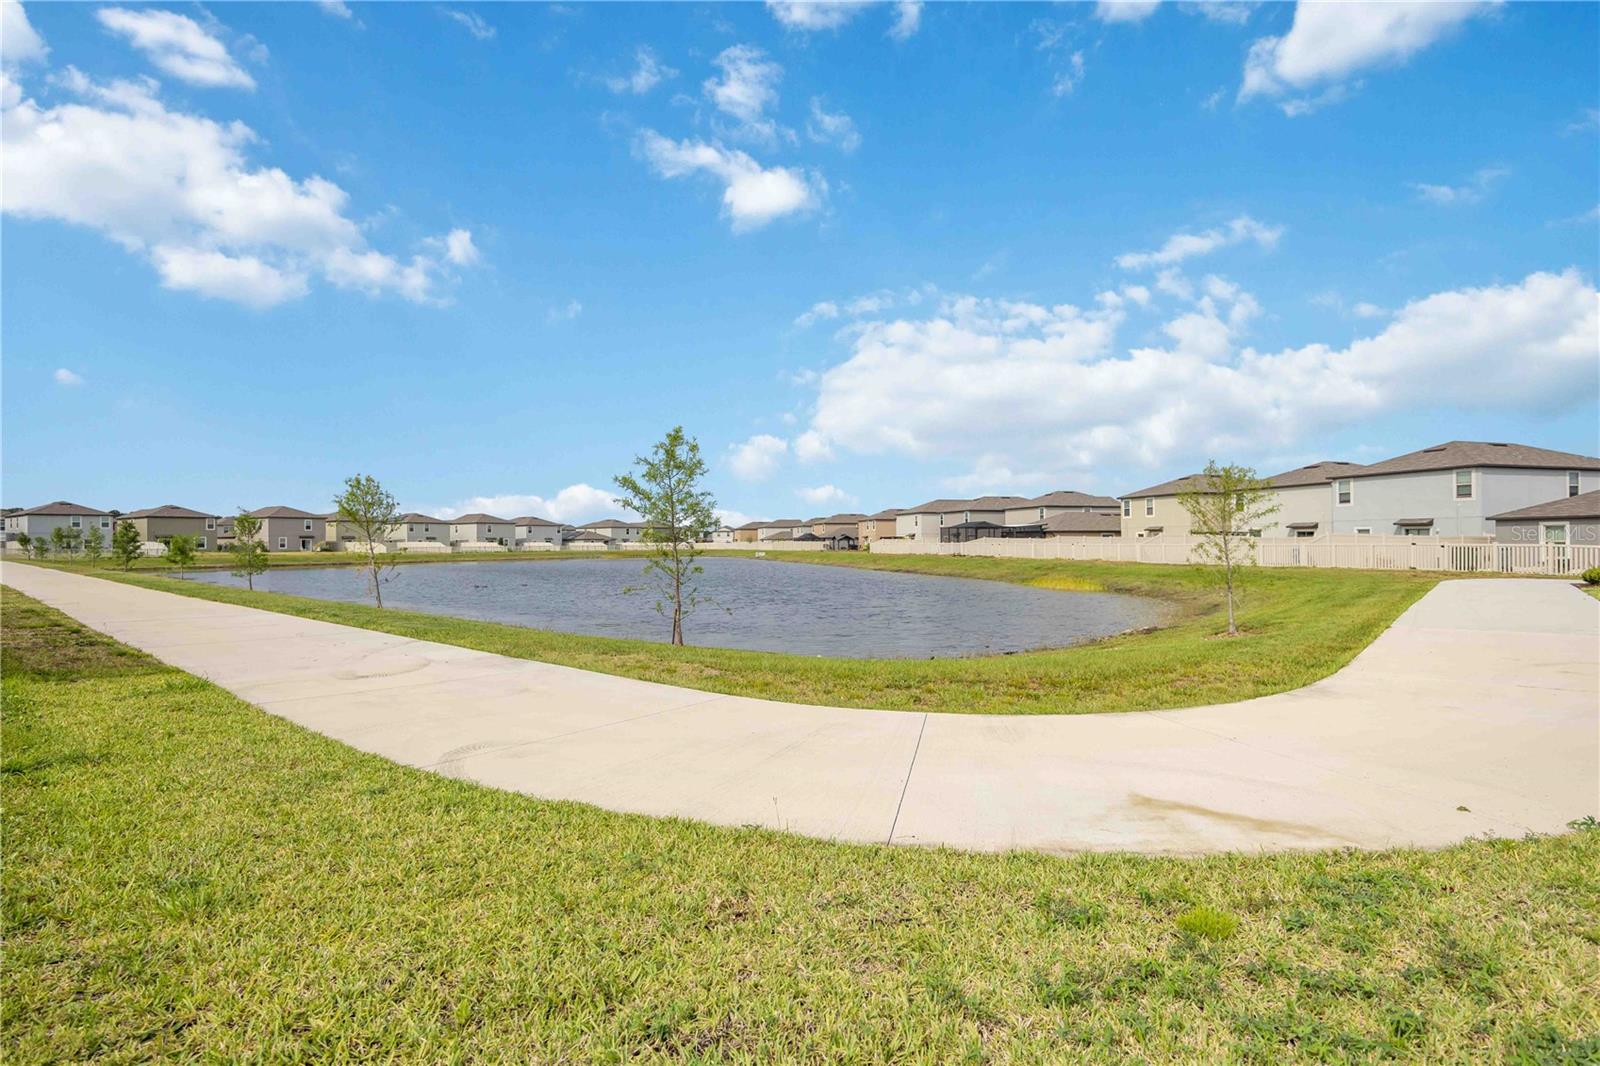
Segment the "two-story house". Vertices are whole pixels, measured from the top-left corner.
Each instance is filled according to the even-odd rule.
[[[38,506],[12,512],[5,517],[5,538],[8,543],[16,540],[19,534],[25,534],[31,539],[49,541],[53,530],[58,527],[72,530],[81,536],[93,528],[99,528],[108,547],[113,533],[113,519],[111,513],[69,502],[59,500]]]
[[[290,507],[281,505],[255,509],[246,513],[260,521],[260,529],[253,539],[264,545],[268,551],[316,551],[326,538],[326,517]]]
[[[1600,458],[1512,443],[1452,441],[1375,463],[1331,480],[1332,532],[1414,536],[1491,537],[1495,535],[1495,515],[1600,489]]]
[[[142,542],[168,544],[174,536],[193,537],[197,550],[214,550],[220,547],[218,540],[220,516],[208,514],[176,505],[169,504],[153,508],[137,510],[124,515],[122,520],[132,523],[138,531]]]

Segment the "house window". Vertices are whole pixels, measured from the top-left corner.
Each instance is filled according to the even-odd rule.
[[[1131,517],[1131,500],[1124,499],[1122,502],[1122,513],[1123,517]]]
[[[1455,470],[1454,475],[1454,495],[1456,499],[1473,499],[1473,470]]]
[[[198,536],[196,543],[196,547],[200,550],[207,550],[207,538],[204,536]]]
[[[71,528],[78,529],[82,529],[82,520],[81,516],[71,516],[69,521]]]
[[[211,531],[215,530],[215,518],[207,518],[205,522],[205,528],[207,531]]]
[[[1576,471],[1569,471],[1567,475],[1567,493],[1568,497],[1574,497],[1580,494],[1580,474]]]
[[[1352,503],[1353,497],[1353,482],[1349,479],[1340,479],[1335,482],[1336,500],[1337,505],[1348,505]]]
[[[1145,514],[1147,517],[1153,515],[1154,511],[1154,498],[1145,498]]]
[[[287,537],[285,536],[278,537],[277,546],[279,550],[287,550]]]

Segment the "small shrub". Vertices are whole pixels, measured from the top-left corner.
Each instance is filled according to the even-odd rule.
[[[1581,573],[1580,578],[1587,584],[1593,586],[1600,585],[1600,566],[1595,566],[1587,569]]]
[[[1214,941],[1226,940],[1236,932],[1239,923],[1235,916],[1204,905],[1200,905],[1192,908],[1179,916],[1176,923],[1179,929],[1193,936]]]

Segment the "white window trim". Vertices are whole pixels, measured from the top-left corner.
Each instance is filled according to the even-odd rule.
[[[1354,483],[1353,479],[1337,479],[1333,482],[1334,502],[1335,506],[1352,506],[1354,501]],[[1349,488],[1349,499],[1341,502],[1340,499],[1340,487],[1341,482],[1348,484]]]

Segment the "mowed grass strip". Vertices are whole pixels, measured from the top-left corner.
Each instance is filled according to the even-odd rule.
[[[393,765],[271,717],[211,685],[91,633],[9,589],[0,598],[4,709],[1,1026],[5,1062],[161,1060],[812,1063],[1367,1061],[1579,1063],[1600,1058],[1600,831],[1421,851],[1168,859],[1010,855],[829,844],[762,830],[723,829],[530,799]]]
[[[1440,579],[1438,575],[1338,570],[1251,570],[1245,577],[1241,638],[1227,640],[1216,573],[1203,567],[922,556],[873,556],[867,553],[821,553],[804,561],[773,559],[751,565],[830,565],[1025,583],[1063,591],[1109,591],[1162,599],[1169,609],[1165,626],[1064,649],[994,656],[921,660],[854,660],[696,647],[693,617],[685,624],[690,647],[578,635],[242,589],[104,569],[90,571],[96,576],[175,593],[590,670],[716,692],[822,705],[963,713],[1088,713],[1182,707],[1252,698],[1308,685],[1345,665]],[[652,611],[641,596],[640,612]]]

